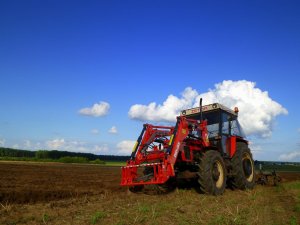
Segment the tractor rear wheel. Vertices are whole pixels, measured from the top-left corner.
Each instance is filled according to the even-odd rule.
[[[243,189],[241,190],[247,189],[251,189],[254,187],[255,183],[255,177],[254,164],[252,156],[250,150],[246,144],[242,142],[238,142],[237,144],[236,151],[232,159],[231,160],[233,177],[232,178],[231,183],[234,188]]]
[[[219,195],[223,194],[225,189],[226,183],[226,173],[224,161],[220,153],[214,150],[209,150],[201,155],[199,159],[198,183],[200,184],[200,188],[201,192],[214,195]]]

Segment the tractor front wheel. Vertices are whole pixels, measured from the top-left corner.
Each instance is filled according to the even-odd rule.
[[[200,189],[203,193],[215,195],[219,195],[223,194],[225,189],[226,183],[226,173],[224,161],[219,152],[218,152],[214,150],[209,150],[201,155],[199,159],[198,183],[200,184]]]
[[[138,193],[143,191],[144,187],[144,185],[137,185],[135,186],[131,186],[127,189],[131,192],[134,193]]]
[[[255,183],[255,177],[254,164],[250,150],[246,144],[242,142],[238,142],[237,145],[236,151],[232,159],[231,158],[232,169],[232,173],[233,175],[231,183],[234,188],[243,189],[241,190],[247,189],[251,189],[254,187]]]
[[[175,179],[171,178],[164,183],[162,184],[155,184],[147,185],[145,188],[144,192],[149,193],[162,194],[166,194],[175,190],[176,186],[176,184]],[[153,167],[145,167],[144,171],[143,172],[145,176],[148,176],[153,177],[154,172],[153,171]]]

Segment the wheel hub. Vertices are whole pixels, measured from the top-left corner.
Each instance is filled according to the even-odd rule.
[[[252,174],[252,166],[251,161],[247,158],[243,160],[243,167],[244,173],[247,178]]]
[[[213,169],[212,174],[214,181],[218,181],[219,177],[220,177],[220,173],[217,163],[215,163]]]

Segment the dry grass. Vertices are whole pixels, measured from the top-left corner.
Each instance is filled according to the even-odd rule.
[[[21,165],[3,164],[0,171],[0,176],[5,178],[0,186],[0,196],[9,193],[15,202],[11,203],[4,201],[0,203],[0,224],[6,225],[23,224],[79,224],[103,224],[124,225],[141,224],[150,225],[159,224],[174,225],[203,224],[207,225],[246,224],[285,224],[295,225],[300,223],[300,185],[299,176],[294,174],[286,176],[283,184],[276,187],[270,187],[256,186],[254,190],[244,191],[226,189],[224,195],[216,197],[197,193],[195,189],[177,189],[171,193],[164,195],[133,194],[119,187],[120,172],[119,168],[112,169],[103,167],[87,166],[58,165],[54,164],[32,165],[27,164]],[[25,202],[15,198],[16,194],[25,194],[30,200],[40,191],[45,195],[33,202],[29,201]],[[56,194],[61,190],[72,193],[65,197]],[[47,194],[53,194],[48,199]]]
[[[1,215],[0,224],[114,224],[118,225],[137,224],[168,224],[172,225],[187,224],[282,224],[298,224],[300,219],[300,215],[297,207],[300,201],[299,196],[300,196],[299,189],[295,189],[300,182],[292,182],[279,187],[265,187],[257,186],[253,191],[235,191],[227,190],[223,196],[216,197],[212,196],[202,195],[193,190],[176,190],[175,192],[165,195],[146,195],[142,194],[138,195],[134,194],[105,194],[97,196],[82,196],[77,198],[47,203],[41,203],[29,205],[20,205],[12,211],[10,205],[2,205],[2,210],[6,213]]]
[[[12,205],[7,202],[3,203],[4,204],[0,203],[1,208],[0,211],[0,212],[3,211],[8,213],[9,212],[12,210]]]

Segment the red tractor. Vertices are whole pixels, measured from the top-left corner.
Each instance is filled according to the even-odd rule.
[[[122,173],[121,186],[129,186],[129,190],[136,192],[141,190],[147,186],[156,186],[163,190],[174,187],[176,179],[187,173],[196,179],[201,192],[214,195],[222,195],[227,185],[233,188],[244,189],[252,189],[255,184],[255,175],[253,159],[242,129],[237,119],[238,115],[238,108],[232,110],[218,103],[202,106],[202,99],[200,99],[200,107],[183,110],[177,120],[175,127],[171,126],[157,126],[149,124],[144,124],[143,129],[133,149],[130,159],[125,167],[122,167]]]

